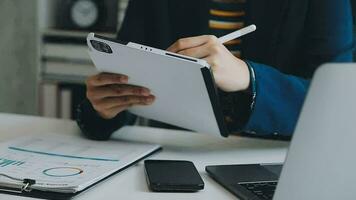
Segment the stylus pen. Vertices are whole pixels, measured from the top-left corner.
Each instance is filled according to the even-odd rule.
[[[219,42],[223,44],[234,39],[238,38],[255,31],[257,29],[256,25],[253,24],[253,25],[248,26],[239,30],[238,30],[226,35],[219,38],[218,37]]]

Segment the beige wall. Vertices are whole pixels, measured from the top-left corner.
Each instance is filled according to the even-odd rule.
[[[37,0],[0,0],[0,112],[6,112],[28,114],[37,114],[37,85],[39,61],[38,31],[37,20]]]

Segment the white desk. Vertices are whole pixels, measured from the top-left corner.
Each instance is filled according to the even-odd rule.
[[[164,150],[149,158],[160,159],[181,159],[193,161],[198,169],[205,183],[205,190],[195,193],[154,193],[149,191],[146,184],[142,162],[110,178],[77,197],[76,199],[90,200],[105,199],[138,199],[143,200],[148,199],[163,200],[172,199],[217,199],[221,200],[226,199],[236,199],[235,197],[211,179],[204,170],[206,165],[229,164],[281,162],[284,160],[288,143],[284,142],[253,139],[237,137],[221,138],[217,138],[200,134],[178,131],[138,127],[126,127],[113,135],[113,137],[127,140],[142,141],[161,144]],[[79,135],[80,132],[74,121],[59,120],[44,118],[5,114],[0,114],[0,141],[4,141],[8,139],[27,134],[66,134]],[[20,197],[0,194],[0,199],[12,200],[13,199],[29,199]]]

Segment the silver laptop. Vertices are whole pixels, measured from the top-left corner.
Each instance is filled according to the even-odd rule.
[[[356,155],[356,64],[327,64],[318,69],[313,79],[296,128],[283,169],[281,165],[266,165],[262,164],[250,165],[207,166],[206,170],[210,176],[241,199],[306,200],[332,200],[336,199],[351,200],[356,200]]]

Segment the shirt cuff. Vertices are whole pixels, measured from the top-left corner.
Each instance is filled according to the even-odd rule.
[[[76,115],[75,119],[83,134],[90,139],[97,140],[105,140],[109,139],[113,132],[125,125],[131,124],[135,121],[136,117],[128,112],[126,111],[122,112],[112,119],[105,119],[100,116],[95,110],[92,106],[89,100],[85,99],[81,104],[79,104],[76,110]]]

